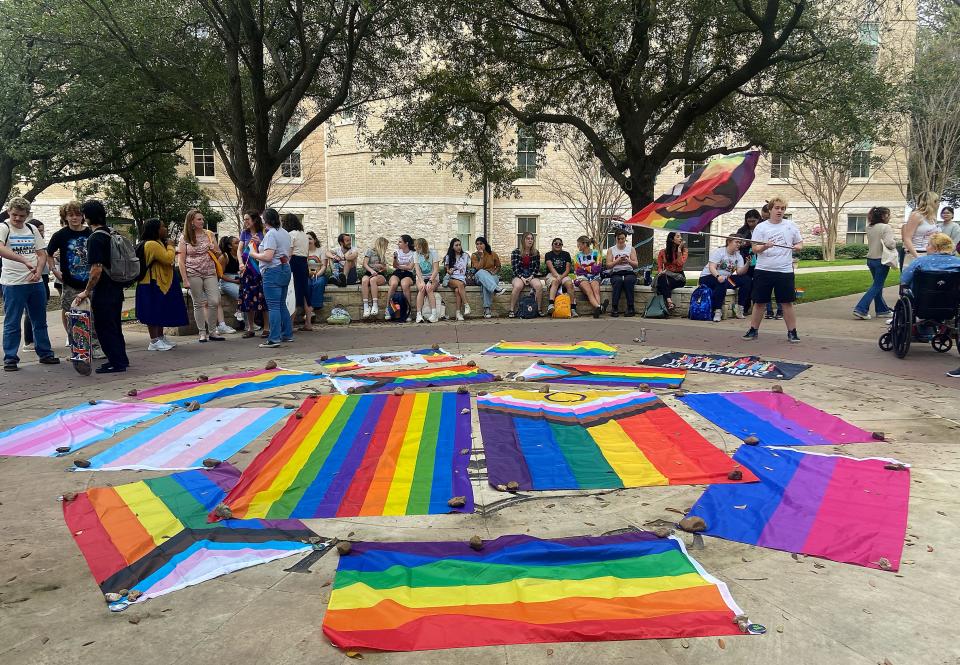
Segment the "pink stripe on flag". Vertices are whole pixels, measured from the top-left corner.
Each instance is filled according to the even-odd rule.
[[[748,398],[760,407],[771,410],[796,423],[801,427],[834,443],[868,442],[873,440],[872,434],[841,419],[809,405],[786,394],[763,391],[752,391],[743,393],[734,393]]]
[[[809,455],[805,455],[801,460],[780,498],[779,504],[756,541],[756,545],[793,552],[805,552],[804,545],[816,517],[816,507],[820,505],[832,477],[837,458]]]
[[[167,384],[137,392],[136,398],[144,400],[197,387],[202,384],[195,380]],[[265,374],[272,374],[277,373],[277,370],[267,370],[253,370],[227,375],[212,377],[207,383],[212,386],[216,386],[219,382],[240,378],[249,378],[259,376]]]
[[[220,418],[220,422],[216,426],[214,430],[208,433],[194,445],[163,461],[163,466],[170,468],[188,467],[196,460],[200,459],[232,437],[238,434],[247,426],[254,421],[267,410],[259,407],[258,409],[246,409],[239,413],[235,410],[224,410],[231,417],[224,422],[222,414],[218,415],[214,414],[214,419]]]
[[[171,443],[184,436],[188,435],[196,429],[195,418],[189,418],[151,440],[148,444],[135,448],[107,464],[108,467],[118,467],[126,465],[134,465],[145,464],[151,456],[160,452]]]
[[[835,560],[876,568],[880,558],[886,558],[894,571],[899,569],[907,521],[911,472],[884,470],[885,461],[873,459],[859,460],[842,457],[838,459],[818,513],[802,551]]]
[[[302,552],[307,549],[295,550],[252,547],[241,549],[225,549],[205,548],[191,554],[149,589],[142,589],[144,593],[143,600],[155,597],[220,576],[224,574]]]

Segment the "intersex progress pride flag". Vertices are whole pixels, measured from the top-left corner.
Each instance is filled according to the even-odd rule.
[[[549,357],[615,357],[618,347],[597,341],[582,341],[574,343],[540,342],[529,341],[517,342],[501,341],[482,352],[488,355],[515,355]]]
[[[732,482],[727,476],[735,467],[732,459],[708,441],[653,394],[627,391],[596,391],[543,393],[523,391],[500,391],[477,398],[489,483],[494,486],[517,482],[521,490],[590,489]],[[752,474],[744,471],[741,483],[756,480]]]
[[[63,503],[65,521],[103,593],[118,593],[123,589],[142,592],[141,600],[162,595],[240,569],[310,550],[311,546],[302,542],[315,535],[299,521],[228,520],[212,525],[207,523],[207,513],[221,502],[227,490],[235,484],[240,475],[236,468],[224,463],[213,469],[184,471],[167,476],[111,487],[92,488]],[[112,610],[123,610],[132,600],[124,598],[110,605]]]
[[[326,378],[321,375],[315,375],[310,373],[278,368],[274,369],[252,370],[223,376],[211,377],[205,381],[187,381],[168,384],[140,391],[135,395],[138,399],[150,402],[180,405],[184,406],[194,401],[202,404],[218,398],[250,393],[259,392]]]
[[[682,183],[644,208],[629,219],[626,224],[687,233],[696,233],[701,231],[716,217],[733,209],[749,188],[754,179],[756,166],[760,155],[759,151],[749,151],[711,159],[706,165],[695,171]]]
[[[165,405],[120,402],[104,400],[57,411],[50,415],[35,421],[20,425],[0,434],[0,456],[58,456],[57,448],[68,447],[72,452],[109,438],[123,430],[171,411],[172,407]]]
[[[668,388],[680,388],[686,375],[686,370],[636,366],[615,366],[572,364],[564,364],[536,362],[517,376],[526,381],[588,385],[600,385],[634,389],[644,383],[649,387]]]
[[[784,393],[761,391],[706,393],[691,393],[677,398],[702,416],[741,440],[754,435],[762,445],[830,445],[874,441],[871,433],[788,395]]]
[[[796,553],[801,553],[852,564],[895,571],[899,568],[907,522],[911,473],[895,460],[870,458],[860,459],[779,448],[740,446],[733,459],[755,473],[761,482],[747,485],[710,486],[688,514],[703,518],[707,526],[705,534],[734,541]],[[886,559],[888,566],[881,565],[881,559]]]
[[[244,472],[240,481],[224,500],[236,518],[312,518],[378,515],[399,515],[474,512],[473,492],[467,473],[471,443],[470,395],[453,392],[435,392],[398,395],[325,396],[308,398]],[[463,506],[449,507],[448,500],[463,496]]]
[[[435,367],[388,371],[379,371],[328,377],[336,390],[342,394],[354,392],[381,392],[390,391],[396,388],[413,389],[429,388],[491,382],[495,380],[494,375],[475,366],[467,365],[453,365],[455,366]]]
[[[660,539],[645,531],[617,535],[543,540],[524,535],[504,536],[485,543],[481,551],[473,551],[466,542],[354,543],[350,556],[341,556],[323,626],[324,634],[339,648],[403,651],[546,642],[671,638],[740,634],[734,618],[742,612],[730,595],[726,585],[709,575],[674,538]]]
[[[89,467],[77,471],[107,469],[170,470],[202,468],[204,459],[210,458],[222,461],[231,457],[289,414],[289,410],[278,408],[208,408],[191,412],[181,410],[91,458]]]

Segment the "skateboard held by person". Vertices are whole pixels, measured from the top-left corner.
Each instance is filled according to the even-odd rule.
[[[90,302],[88,298],[74,302],[67,314],[71,349],[71,359],[74,369],[82,375],[89,376],[92,371],[92,331]]]

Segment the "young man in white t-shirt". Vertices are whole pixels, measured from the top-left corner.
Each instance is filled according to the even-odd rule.
[[[788,203],[783,197],[775,196],[768,203],[770,210],[770,219],[757,225],[753,232],[751,239],[757,261],[753,277],[753,291],[752,298],[754,306],[751,316],[751,328],[743,335],[743,339],[757,339],[759,329],[764,313],[763,308],[756,306],[768,304],[774,293],[778,304],[782,306],[788,342],[793,343],[799,342],[796,326],[796,316],[793,304],[796,296],[793,263],[793,252],[801,249],[803,245],[801,235],[796,225],[784,217]]]
[[[26,221],[31,211],[30,203],[22,197],[16,197],[10,200],[8,207],[9,218],[0,224],[0,256],[4,261],[3,270],[0,276],[4,299],[3,356],[4,371],[17,371],[20,359],[18,354],[21,338],[21,322],[24,312],[28,313],[34,336],[35,351],[41,364],[58,364],[59,360],[53,353],[47,330],[46,297],[45,287],[40,281],[42,270],[46,263],[45,243],[38,229]]]

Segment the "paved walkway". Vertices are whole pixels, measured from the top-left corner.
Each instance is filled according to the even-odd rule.
[[[852,320],[852,303],[840,299],[800,305],[801,345],[786,345],[781,321],[764,321],[759,342],[742,341],[743,322],[645,321],[641,319],[502,320],[422,325],[371,324],[324,328],[278,350],[258,349],[254,341],[233,338],[221,344],[185,340],[173,353],[147,353],[144,333],[130,329],[132,368],[124,375],[82,378],[67,365],[49,367],[30,362],[0,382],[0,430],[89,398],[123,398],[129,389],[256,366],[273,357],[286,367],[313,369],[319,354],[418,347],[436,342],[497,372],[521,369],[531,358],[488,358],[478,353],[497,339],[606,340],[621,345],[616,363],[629,364],[667,349],[749,354],[814,363],[812,368],[784,385],[788,392],[865,428],[885,431],[890,441],[846,446],[842,452],[856,456],[895,457],[912,465],[913,489],[904,566],[897,575],[708,538],[705,550],[693,553],[706,569],[724,580],[752,620],[767,626],[767,635],[725,638],[722,650],[716,638],[622,642],[524,645],[405,654],[364,654],[365,662],[428,665],[455,662],[462,665],[553,664],[704,664],[865,665],[960,664],[953,617],[960,613],[953,568],[960,542],[955,525],[960,509],[960,457],[958,451],[960,383],[942,374],[957,364],[956,351],[946,357],[920,348],[901,361],[875,347],[883,322]],[[353,663],[323,638],[320,628],[336,564],[333,553],[313,565],[309,574],[288,572],[292,559],[254,567],[110,614],[64,524],[56,497],[63,492],[142,479],[139,472],[64,473],[68,459],[0,458],[0,660],[4,665],[100,663],[121,659],[144,664],[302,664]],[[515,532],[551,537],[602,533],[660,519],[673,521],[701,495],[702,487],[676,486],[606,492],[528,493],[506,501],[476,474],[473,489],[486,514],[419,517],[312,520],[309,525],[321,535],[360,540],[466,540],[476,533],[487,539]],[[767,381],[690,373],[685,388],[695,391],[770,388]],[[714,444],[731,453],[737,442],[696,416],[679,409]],[[303,395],[278,391],[257,403],[296,404]],[[89,456],[111,445],[103,442],[84,451]],[[267,443],[264,437],[249,449],[257,453]],[[252,453],[234,459],[243,468]],[[645,327],[646,343],[633,342]],[[251,404],[236,398],[221,405]]]

